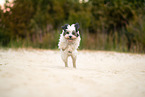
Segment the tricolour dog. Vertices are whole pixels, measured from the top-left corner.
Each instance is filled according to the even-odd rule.
[[[58,45],[61,52],[61,56],[63,61],[64,61],[65,65],[65,67],[68,67],[68,57],[71,56],[73,63],[73,67],[76,68],[76,64],[77,52],[78,47],[80,44],[80,39],[81,41],[80,35],[78,30],[79,26],[79,24],[78,23],[70,25],[66,24],[63,26],[62,27],[63,30],[61,34],[60,35],[59,43]]]

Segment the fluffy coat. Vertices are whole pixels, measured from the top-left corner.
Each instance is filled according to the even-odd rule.
[[[73,67],[76,68],[76,62],[77,54],[77,50],[80,44],[80,39],[81,41],[80,35],[75,38],[74,40],[70,41],[66,38],[65,37],[64,35],[65,31],[63,30],[62,34],[60,34],[59,44],[58,44],[61,54],[62,60],[64,61],[65,65],[65,67],[68,67],[68,57],[71,56],[73,61]],[[73,31],[74,30],[73,26],[74,28],[74,25],[72,25],[68,27],[68,29],[72,31],[69,32]],[[76,32],[79,34],[79,31]]]

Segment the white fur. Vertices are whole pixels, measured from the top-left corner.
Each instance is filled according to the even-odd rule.
[[[64,37],[66,36],[63,36],[64,30],[61,35],[60,33],[59,45],[58,43],[58,45],[61,52],[61,56],[63,61],[64,61],[65,65],[65,67],[68,67],[67,61],[68,63],[68,57],[71,56],[73,61],[73,67],[76,68],[76,64],[77,52],[78,47],[80,43],[81,37],[80,39],[80,35],[70,42],[71,41],[67,41],[69,40]],[[67,32],[68,31],[72,32],[75,28],[74,29],[74,25],[70,25],[72,26],[68,26]],[[79,31],[78,32],[79,34]]]
[[[71,32],[75,29],[74,24],[70,25],[72,26],[68,25],[68,29],[66,29],[70,32]]]

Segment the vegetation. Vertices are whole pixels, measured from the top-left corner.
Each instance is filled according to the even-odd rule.
[[[52,49],[56,49],[61,31],[61,26],[65,24],[70,24],[78,22],[80,25],[80,30],[82,39],[80,49],[106,50],[111,50],[127,52],[127,51],[134,52],[141,52],[139,53],[145,52],[145,0],[88,0],[88,2],[82,1],[80,4],[79,0],[15,0],[12,4],[6,0],[5,9],[0,9],[0,47],[30,47],[39,48]]]

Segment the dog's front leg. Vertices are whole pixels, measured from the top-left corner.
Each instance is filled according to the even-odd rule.
[[[67,44],[64,42],[59,42],[58,46],[60,47],[58,48],[63,50],[63,51],[67,48]]]

